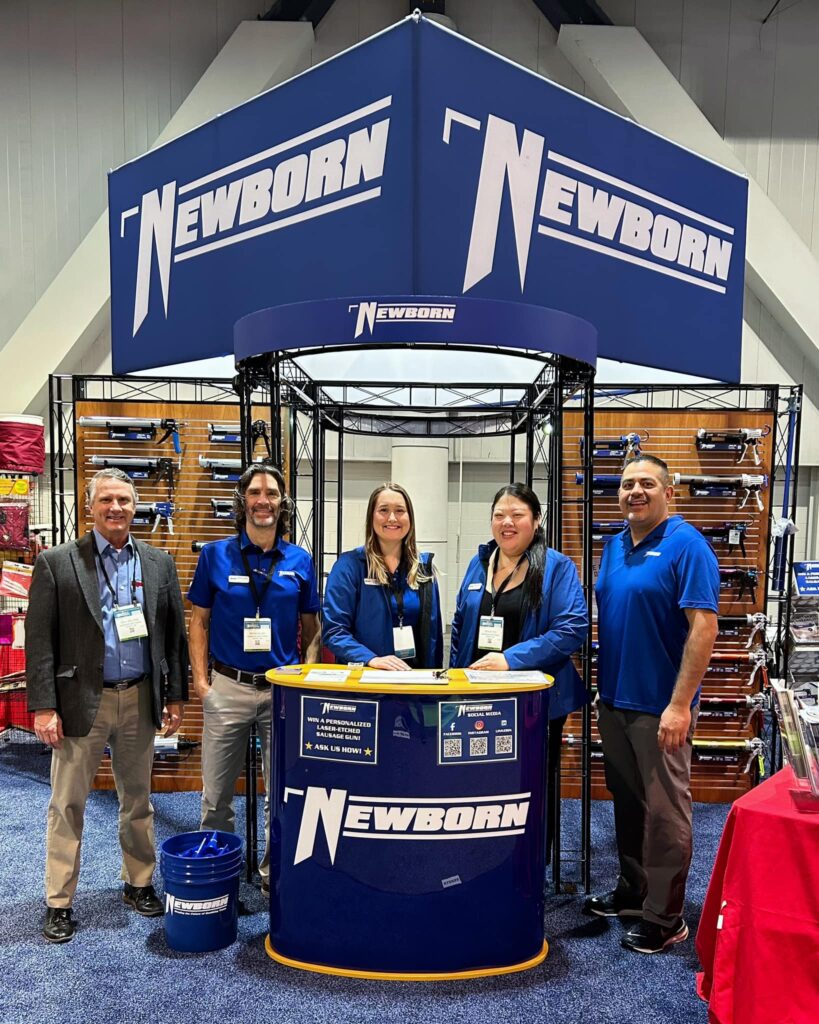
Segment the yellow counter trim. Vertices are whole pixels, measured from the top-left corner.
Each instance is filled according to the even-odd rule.
[[[305,682],[305,676],[314,669],[344,669],[348,666],[338,664],[291,665],[283,669],[271,669],[265,675],[271,683],[292,688],[338,692],[350,696],[356,693],[431,695],[467,694],[474,697],[499,693],[521,693],[545,690],[553,685],[554,678],[545,674],[545,681],[541,683],[472,683],[467,680],[463,669],[450,669],[447,681],[435,684],[389,683],[367,683],[366,679],[369,669],[353,669],[346,682]],[[420,676],[425,670],[418,670]]]
[[[508,974],[524,971],[539,965],[546,959],[549,949],[548,941],[544,941],[541,951],[529,960],[509,966],[470,970],[448,973],[425,973],[375,972],[338,968],[320,964],[316,964],[290,959],[277,952],[272,945],[268,934],[265,939],[265,950],[270,958],[281,964],[292,968],[330,975],[362,979],[397,981],[440,981],[463,980]]]

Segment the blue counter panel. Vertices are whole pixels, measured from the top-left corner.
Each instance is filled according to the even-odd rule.
[[[439,764],[441,703],[447,706],[442,720],[451,722],[453,700],[431,695],[377,696],[377,762],[339,762],[301,757],[303,700],[298,688],[274,686],[270,943],[279,955],[293,960],[345,970],[393,973],[454,972],[512,965],[534,958],[543,948],[545,795],[545,761],[548,695],[545,691],[515,694],[515,759]],[[313,691],[311,696],[339,703],[338,691],[322,696]],[[361,709],[372,720],[369,693]]]

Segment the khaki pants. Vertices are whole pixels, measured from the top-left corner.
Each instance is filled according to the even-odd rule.
[[[660,716],[613,708],[599,701],[598,727],[603,745],[606,784],[613,797],[616,836],[620,867],[617,893],[625,905],[642,906],[644,919],[668,928],[682,914],[686,882],[692,856],[692,800],[690,790],[691,745],[699,708],[692,709],[692,719],[686,743],[679,751],[669,754],[660,750],[656,741]]]
[[[64,909],[71,906],[78,880],[85,805],[106,744],[110,744],[113,773],[119,802],[119,837],[122,854],[121,879],[135,886],[150,886],[156,863],[150,785],[155,729],[151,714],[150,680],[145,681],[125,691],[103,690],[99,709],[89,734],[83,737],[65,737],[60,748],[52,751],[51,779],[52,793],[47,812],[47,839],[45,885],[47,906]]]
[[[201,828],[235,832],[235,816],[233,805],[235,784],[244,766],[251,726],[255,721],[261,739],[263,776],[265,785],[264,811],[265,833],[265,851],[258,870],[265,881],[269,875],[269,805],[270,779],[271,689],[260,689],[249,684],[238,682],[213,670],[211,678],[211,687],[203,702],[204,724],[202,739],[202,762],[203,788],[201,808]]]

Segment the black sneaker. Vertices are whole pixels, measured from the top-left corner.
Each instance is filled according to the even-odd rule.
[[[162,902],[151,885],[138,887],[125,883],[123,891],[123,902],[134,909],[140,916],[153,917],[164,915],[164,907]]]
[[[65,943],[72,939],[76,930],[76,923],[73,919],[71,908],[54,908],[48,907],[42,934],[50,943]]]
[[[688,937],[689,931],[687,924],[682,918],[678,918],[671,926],[665,927],[645,919],[633,925],[621,940],[621,945],[627,949],[646,954],[659,953],[673,945],[683,941]]]
[[[588,915],[593,915],[603,917],[642,917],[642,910],[640,906],[626,904],[616,890],[592,896],[586,899],[583,906],[583,912]]]

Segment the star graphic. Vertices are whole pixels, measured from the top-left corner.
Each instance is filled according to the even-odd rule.
[[[305,748],[309,750],[313,748],[313,747],[312,743],[306,741]]]
[[[366,757],[367,756],[372,756],[372,750],[369,748],[365,748],[364,752]]]

